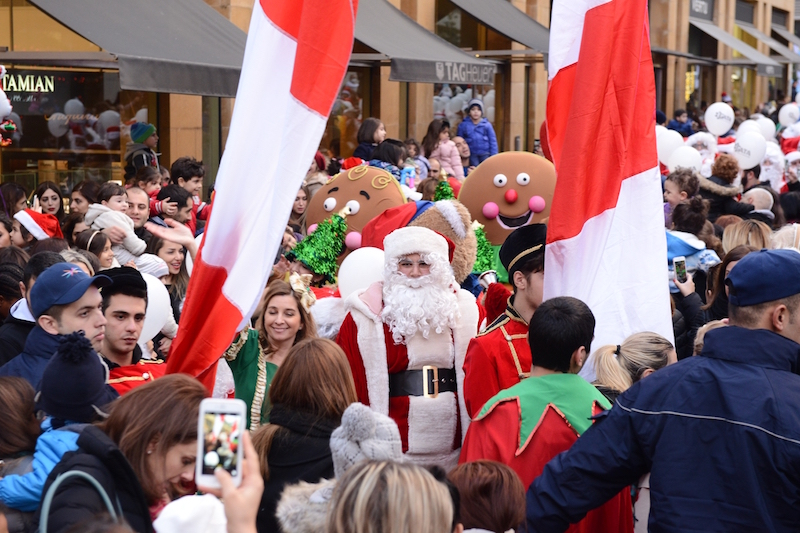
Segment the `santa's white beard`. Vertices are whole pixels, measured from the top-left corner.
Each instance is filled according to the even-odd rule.
[[[406,342],[418,332],[427,339],[431,331],[442,333],[447,328],[454,328],[460,316],[457,293],[458,286],[451,272],[440,269],[432,268],[430,274],[417,278],[410,278],[396,272],[386,273],[383,291],[384,308],[380,316],[391,330],[394,342],[398,344]]]

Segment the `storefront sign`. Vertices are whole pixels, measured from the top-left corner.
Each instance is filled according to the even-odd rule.
[[[2,80],[2,87],[4,92],[9,93],[26,92],[49,93],[54,92],[55,86],[55,76],[51,75],[16,74],[11,73],[5,75]]]
[[[772,77],[781,77],[781,68],[770,65],[757,64],[757,74],[761,76]]]
[[[714,0],[690,0],[690,16],[711,21],[713,20],[714,6]]]
[[[474,85],[490,85],[494,84],[495,65],[489,64],[458,62],[439,62],[420,60],[392,59],[390,79],[394,81],[465,84]]]

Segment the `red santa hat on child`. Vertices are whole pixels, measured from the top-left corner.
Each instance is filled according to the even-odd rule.
[[[31,209],[25,209],[14,214],[14,218],[37,240],[43,240],[51,238],[63,238],[63,236],[58,219],[54,215],[39,213]]]

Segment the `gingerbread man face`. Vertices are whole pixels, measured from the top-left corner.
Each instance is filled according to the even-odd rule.
[[[387,209],[406,203],[406,199],[396,179],[386,171],[374,167],[358,166],[341,172],[320,188],[308,204],[306,221],[310,232],[321,221],[347,208],[346,219],[348,230],[344,247],[338,260],[339,264],[349,252],[361,247],[361,231],[370,220]]]
[[[526,152],[504,152],[488,158],[475,169],[464,181],[458,197],[459,201],[466,206],[473,218],[484,225],[484,230],[488,240],[494,245],[501,245],[512,231],[519,227],[534,223],[545,223],[549,216],[556,180],[554,165],[545,158]]]

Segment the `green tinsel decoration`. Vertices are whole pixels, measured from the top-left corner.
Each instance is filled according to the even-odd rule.
[[[294,249],[286,253],[287,259],[300,261],[316,274],[323,274],[328,282],[334,283],[338,269],[337,258],[342,249],[347,231],[347,224],[342,216],[335,214],[329,218],[319,223],[315,231],[300,241]]]
[[[444,180],[439,182],[435,190],[434,197],[434,201],[447,200],[452,200],[456,199],[451,186],[447,181],[448,180]]]
[[[477,250],[476,259],[473,268],[473,273],[479,274],[493,269],[492,261],[493,253],[493,249],[491,244],[488,240],[486,236],[482,225],[476,221],[472,223],[477,241]]]

